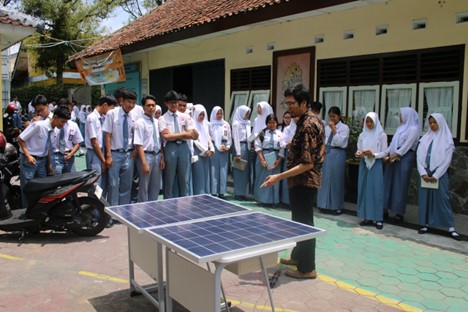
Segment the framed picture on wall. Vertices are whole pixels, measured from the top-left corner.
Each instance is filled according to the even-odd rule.
[[[302,84],[309,89],[311,101],[314,99],[314,88],[315,58],[315,46],[295,49],[279,51],[273,52],[273,68],[272,105],[280,123],[282,121],[282,117],[287,108],[282,105],[284,92],[287,88],[292,87],[298,84]]]
[[[244,105],[248,105],[248,103],[250,91],[233,91],[231,94],[231,106],[230,117],[229,119],[232,124],[233,115],[238,106]]]
[[[254,90],[250,92],[249,100],[248,101],[248,105],[251,109],[251,116],[250,121],[251,119],[252,124],[257,116],[256,105],[256,103],[263,101],[265,101],[269,103],[270,95],[270,90]]]

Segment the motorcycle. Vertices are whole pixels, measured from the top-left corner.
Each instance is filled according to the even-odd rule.
[[[67,173],[61,175],[33,179],[27,182],[24,188],[29,203],[27,208],[11,210],[8,204],[3,197],[3,192],[0,192],[0,230],[7,232],[22,231],[21,241],[27,233],[37,233],[44,230],[65,231],[70,231],[79,236],[95,236],[103,230],[109,222],[110,216],[105,213],[104,208],[109,204],[101,197],[102,189],[95,183],[100,175],[94,170],[87,170],[79,172]],[[0,168],[6,166],[5,157],[0,157]],[[0,169],[0,184],[2,187],[4,176]]]
[[[21,195],[20,182],[19,178],[20,168],[17,149],[10,143],[6,143],[6,146],[4,150],[3,155],[0,152],[0,165],[1,171],[3,175],[3,186],[2,184],[3,197],[11,210],[19,209],[23,207],[21,207]],[[1,164],[4,163],[3,167]]]

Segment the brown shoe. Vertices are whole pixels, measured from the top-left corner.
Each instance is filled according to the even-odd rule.
[[[286,265],[290,265],[297,266],[298,262],[295,260],[291,258],[285,259],[287,258],[281,258],[280,261],[280,263]]]
[[[292,278],[301,279],[316,279],[317,277],[317,275],[316,270],[306,273],[302,273],[296,270],[292,270],[294,271],[288,271],[284,274],[287,276]]]

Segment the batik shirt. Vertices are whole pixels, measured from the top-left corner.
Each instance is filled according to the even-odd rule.
[[[288,189],[297,186],[304,186],[314,188],[319,188],[321,179],[321,168],[325,158],[325,152],[326,150],[324,141],[325,139],[324,130],[322,122],[318,116],[309,110],[298,120],[296,132],[292,140],[289,150],[287,162],[287,168],[290,169],[302,163],[307,164],[313,163],[314,164],[313,168],[296,176],[288,178]]]

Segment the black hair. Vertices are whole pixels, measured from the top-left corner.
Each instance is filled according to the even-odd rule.
[[[180,101],[187,102],[188,100],[187,96],[185,94],[179,93],[179,98],[178,100]]]
[[[48,105],[47,98],[43,95],[39,94],[33,99],[32,106],[34,107],[38,105]]]
[[[64,105],[68,105],[73,104],[66,98],[60,98],[57,104],[59,106]]]
[[[321,103],[317,101],[314,101],[310,103],[310,107],[312,111],[319,113],[320,113],[321,109],[322,109],[322,105]]]
[[[136,93],[132,90],[124,89],[126,90],[122,90],[121,95],[122,99],[125,100],[129,99],[132,100],[136,100],[137,98],[137,97]]]
[[[165,102],[176,101],[180,100],[179,99],[179,95],[176,91],[172,90],[166,93],[164,99],[165,97]]]
[[[113,95],[116,99],[124,97],[122,95],[123,91],[128,90],[124,87],[120,87],[115,90],[114,91]]]
[[[60,118],[69,120],[71,116],[70,112],[67,106],[65,106],[61,105],[63,106],[58,106],[54,111],[53,116],[56,116]]]
[[[266,126],[270,120],[275,120],[278,126],[278,120],[275,114],[270,114],[266,117],[265,124]],[[267,127],[265,127],[259,134],[260,142],[261,140],[262,144],[265,136],[265,132],[267,129]]]
[[[334,106],[333,106],[328,110],[328,114],[332,113],[337,115],[341,117],[341,112],[339,108],[340,107]]]
[[[100,106],[106,103],[109,105],[117,105],[117,101],[115,97],[111,95],[104,95],[99,98],[97,106]]]
[[[141,100],[141,105],[143,106],[145,105],[147,100],[153,100],[156,104],[156,100],[155,96],[151,95],[148,95],[144,96]]]
[[[284,91],[284,97],[289,96],[293,96],[296,101],[300,104],[305,100],[307,105],[309,105],[310,101],[310,94],[308,89],[301,84],[298,84],[298,85],[288,88]]]

